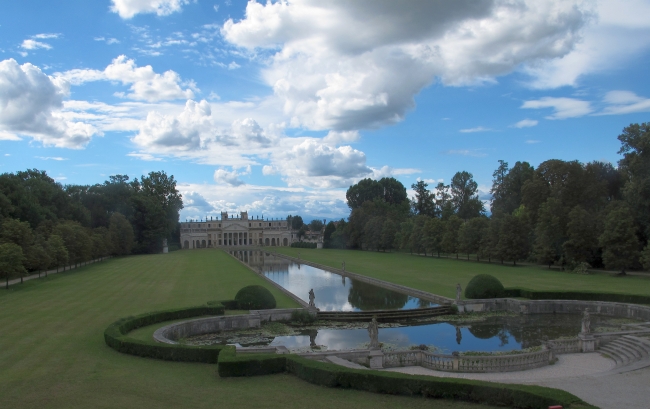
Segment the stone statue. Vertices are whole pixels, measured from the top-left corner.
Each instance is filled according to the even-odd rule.
[[[374,350],[380,349],[379,345],[378,336],[378,324],[376,318],[374,316],[368,326],[368,331],[370,339],[369,349]]]
[[[310,289],[309,294],[309,306],[311,307],[315,307],[315,294],[313,290],[314,289]]]
[[[342,264],[342,271],[345,271],[345,261],[343,261]]]
[[[581,334],[588,334],[591,332],[590,329],[590,315],[587,308],[585,308],[585,310],[583,314],[582,323]]]
[[[458,304],[459,303],[461,299],[462,289],[461,285],[458,283],[456,287],[456,304]]]

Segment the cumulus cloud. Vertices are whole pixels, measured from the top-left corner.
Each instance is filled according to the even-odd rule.
[[[162,158],[156,157],[152,155],[147,153],[142,153],[132,152],[125,155],[127,156],[137,158],[144,161],[162,161]]]
[[[129,19],[138,14],[154,13],[159,16],[165,16],[181,10],[183,6],[191,2],[188,0],[112,0],[111,11],[119,14],[120,17],[124,19]]]
[[[544,97],[537,100],[533,100],[525,101],[521,108],[526,109],[533,109],[554,108],[554,114],[545,117],[553,120],[560,119],[564,119],[583,116],[593,112],[593,109],[589,101],[580,100],[572,98],[566,98],[562,97],[558,98],[554,97]]]
[[[525,64],[533,63],[566,56],[581,38],[581,31],[592,15],[592,9],[582,0],[565,1],[499,0],[480,2],[465,0],[450,2],[417,2],[405,7],[398,2],[354,1],[335,1],[327,3],[327,7],[317,0],[297,0],[290,2],[247,3],[246,18],[237,22],[229,19],[222,27],[222,36],[237,46],[258,50],[268,50],[272,55],[262,77],[283,101],[285,113],[292,117],[292,124],[315,129],[351,130],[376,127],[400,121],[408,110],[414,106],[414,96],[424,87],[437,80],[449,85],[462,85],[493,81],[495,77],[509,73]]]
[[[176,71],[168,70],[162,74],[156,73],[151,65],[138,67],[133,59],[129,59],[124,55],[120,55],[111,62],[103,71],[90,69],[77,69],[55,74],[75,85],[79,85],[87,82],[103,80],[108,81],[118,81],[125,85],[130,85],[130,93],[117,92],[117,96],[134,100],[142,100],[151,102],[180,99],[190,99],[194,97],[192,89],[197,90],[193,82],[183,82]]]
[[[366,165],[366,157],[364,153],[349,146],[333,147],[314,139],[306,139],[302,143],[295,145],[289,150],[275,153],[273,159],[274,166],[285,176],[285,180],[290,186],[301,185],[327,188],[332,187],[341,187],[349,185],[351,180],[355,180],[372,173],[372,169]]]
[[[141,125],[138,133],[131,141],[144,148],[183,151],[195,150],[201,148],[201,133],[212,130],[210,105],[204,100],[197,102],[189,100],[186,104],[183,112],[176,117],[162,114],[156,111],[149,112],[145,122]]]
[[[69,121],[62,117],[63,99],[69,92],[69,84],[61,78],[51,77],[42,72],[39,68],[29,63],[19,65],[14,59],[9,59],[0,62],[0,116],[0,133],[16,135],[27,135],[42,142],[46,146],[64,147],[77,149],[85,146],[94,135],[101,135],[100,131],[88,123]]]
[[[539,124],[537,120],[525,119],[524,119],[512,125],[512,127],[517,128],[522,128],[533,127]]]
[[[239,178],[242,176],[247,175],[251,173],[251,168],[249,164],[244,171],[239,172],[235,169],[228,171],[224,169],[219,169],[214,172],[214,178],[215,182],[222,184],[226,184],[232,186],[240,186],[246,183]]]
[[[650,47],[650,20],[645,16],[650,15],[650,3],[645,0],[629,0],[625,1],[611,0],[600,0],[594,4],[594,13],[597,17],[597,21],[587,26],[583,32],[582,41],[575,43],[571,52],[560,58],[536,62],[525,67],[524,71],[533,76],[530,85],[535,88],[555,88],[563,86],[575,86],[583,76],[613,69],[642,53]]]
[[[486,154],[482,149],[462,149],[458,150],[449,150],[441,153],[448,155],[457,155],[475,157],[483,157],[487,156],[487,152]]]
[[[232,132],[233,136],[239,139],[241,144],[245,144],[254,143],[263,146],[269,146],[272,142],[270,138],[266,136],[265,132],[254,119],[250,118],[249,118],[235,120],[232,125]]]

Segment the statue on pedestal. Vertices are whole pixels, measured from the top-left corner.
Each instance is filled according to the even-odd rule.
[[[309,306],[311,307],[315,307],[315,294],[313,290],[314,289],[310,289],[309,294]]]
[[[374,316],[368,326],[368,331],[370,339],[369,349],[374,350],[380,349],[378,338],[378,324],[376,318]]]
[[[588,334],[591,332],[590,327],[590,315],[587,308],[585,308],[583,315],[582,321],[581,334]]]

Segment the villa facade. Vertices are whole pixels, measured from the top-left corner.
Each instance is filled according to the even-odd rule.
[[[272,220],[256,218],[249,219],[247,212],[243,212],[237,217],[229,216],[227,212],[221,212],[221,219],[199,221],[181,222],[180,241],[183,249],[252,246],[289,246],[298,240],[297,232],[293,232],[288,224],[287,220]]]

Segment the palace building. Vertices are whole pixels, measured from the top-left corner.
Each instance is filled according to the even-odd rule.
[[[293,232],[288,224],[287,220],[272,220],[256,218],[249,219],[247,212],[241,212],[240,217],[229,216],[227,212],[221,212],[221,219],[199,221],[181,222],[180,240],[183,249],[218,247],[265,246],[290,246],[292,242],[298,241],[297,232]]]

